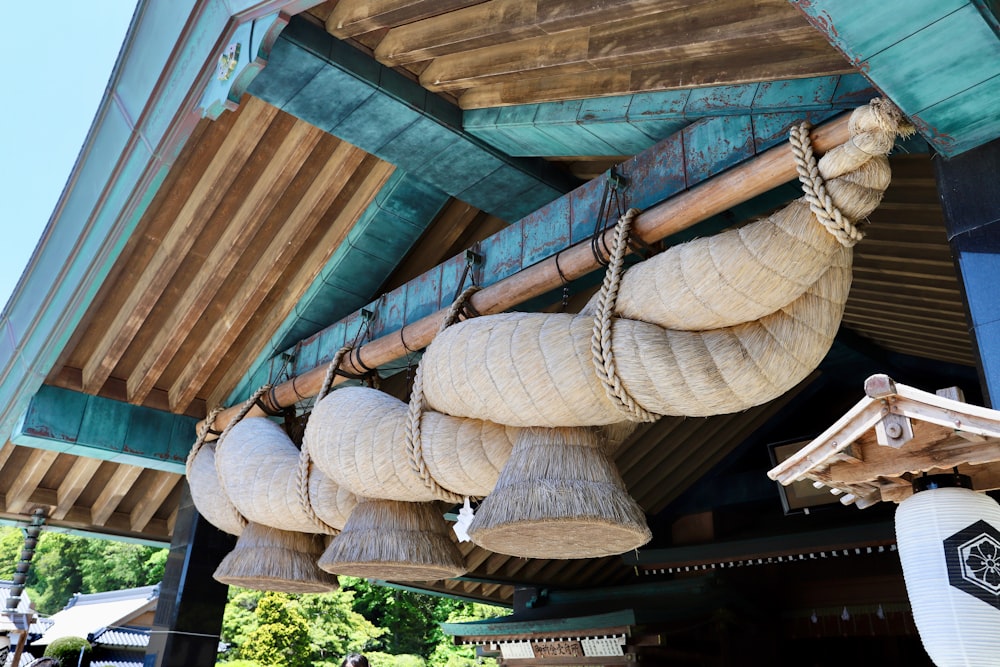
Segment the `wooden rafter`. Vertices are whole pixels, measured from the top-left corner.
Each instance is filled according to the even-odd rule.
[[[63,520],[73,508],[79,497],[90,483],[102,463],[100,460],[87,457],[78,457],[60,484],[57,493],[57,505],[50,517],[55,520]]]
[[[138,532],[142,531],[160,508],[170,494],[180,481],[181,477],[173,473],[157,471],[153,473],[151,481],[144,486],[143,494],[130,513],[130,525],[132,530]]]
[[[93,525],[104,526],[116,511],[118,507],[144,469],[136,466],[119,465],[93,505],[90,518]],[[131,529],[131,516],[125,514],[127,529]]]
[[[53,451],[33,448],[26,463],[13,474],[13,481],[6,494],[5,503],[7,511],[13,513],[21,513],[27,508],[30,498],[38,487],[42,479],[59,454]]]
[[[130,402],[142,403],[184,342],[191,325],[203,315],[222,283],[231,278],[230,273],[249,246],[268,215],[324,133],[302,121],[294,121],[276,151],[268,159],[267,168],[248,190],[228,226],[204,260],[204,267],[186,287],[183,295],[170,312],[168,318],[133,369],[128,379],[128,398]]]

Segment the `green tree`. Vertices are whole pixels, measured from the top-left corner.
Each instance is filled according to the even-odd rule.
[[[29,595],[40,612],[50,614],[62,609],[73,594],[98,592],[154,584],[162,579],[168,550],[134,544],[43,531],[33,560],[27,583]],[[23,532],[17,528],[0,528],[0,577],[8,579],[13,575],[23,544]]]
[[[255,611],[257,627],[247,635],[246,642],[239,648],[239,657],[275,667],[306,667],[311,665],[309,626],[301,612],[298,603],[287,595],[278,593],[265,593],[259,600]]]

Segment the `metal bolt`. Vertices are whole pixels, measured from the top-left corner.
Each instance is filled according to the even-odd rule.
[[[900,425],[896,423],[891,423],[893,424],[888,424],[885,428],[886,433],[889,437],[894,439],[899,438],[902,434],[902,429]]]

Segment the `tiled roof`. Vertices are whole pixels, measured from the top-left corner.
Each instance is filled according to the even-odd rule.
[[[8,580],[0,580],[0,609],[6,609],[6,602],[10,594],[10,590],[13,586],[13,582]],[[17,610],[23,613],[27,613],[33,611],[30,600],[26,590],[22,594]]]
[[[94,645],[121,647],[134,647],[145,648],[149,642],[149,630],[130,628],[102,628],[94,633],[88,638]]]

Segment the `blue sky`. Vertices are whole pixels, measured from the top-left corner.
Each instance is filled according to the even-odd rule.
[[[0,88],[3,92],[0,118],[0,304],[6,304],[45,227],[71,171],[103,94],[133,13],[137,0],[89,0],[48,3],[44,12],[23,10],[14,13],[0,44]]]

